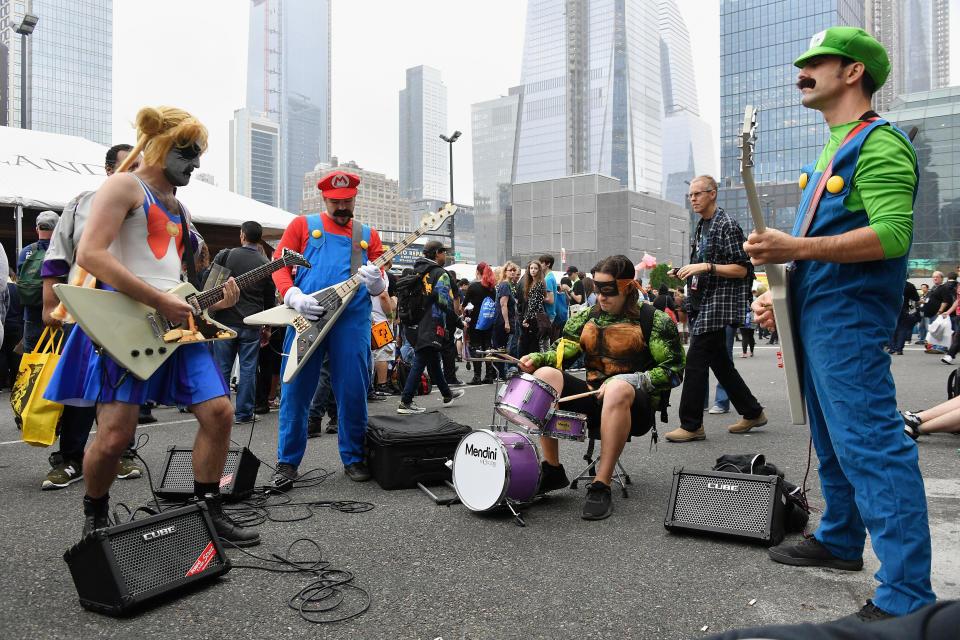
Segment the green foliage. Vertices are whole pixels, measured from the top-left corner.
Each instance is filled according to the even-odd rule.
[[[676,290],[684,286],[684,282],[677,278],[666,275],[671,267],[665,264],[659,264],[650,271],[650,284],[656,291],[661,284],[666,284],[669,289]]]

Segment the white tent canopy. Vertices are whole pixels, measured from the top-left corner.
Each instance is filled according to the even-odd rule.
[[[84,138],[8,127],[0,127],[0,205],[61,211],[68,202],[81,192],[97,189],[105,180],[104,159],[107,148]],[[239,227],[245,220],[256,220],[266,229],[283,230],[295,216],[285,211],[194,179],[188,186],[178,189],[177,196],[189,210],[194,222]]]

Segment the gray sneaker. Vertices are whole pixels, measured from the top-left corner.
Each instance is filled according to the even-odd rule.
[[[50,469],[41,486],[41,490],[53,490],[65,488],[83,478],[82,466],[72,461],[64,461]]]
[[[412,415],[425,413],[426,409],[417,405],[413,401],[406,403],[401,400],[398,405],[397,413],[403,415]],[[463,393],[461,389],[460,391],[461,395]]]
[[[444,405],[448,405],[454,402],[458,398],[462,397],[466,392],[462,389],[451,390],[451,395],[448,397],[443,397],[442,401]]]
[[[117,474],[117,479],[133,479],[140,478],[143,472],[141,467],[135,461],[135,454],[133,450],[127,448],[121,456],[120,463],[118,467]]]

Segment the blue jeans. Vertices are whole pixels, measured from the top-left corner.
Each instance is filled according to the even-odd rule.
[[[259,352],[259,330],[255,327],[249,326],[229,327],[237,333],[237,338],[228,340],[220,340],[213,343],[213,354],[219,368],[225,380],[229,382],[231,372],[235,358],[239,355],[239,368],[235,410],[236,419],[243,419],[250,418],[253,414],[256,386],[256,370]]]
[[[451,391],[444,377],[440,357],[440,352],[429,348],[425,348],[415,352],[410,372],[404,386],[401,400],[408,405],[413,399],[422,374],[425,368],[428,370],[431,381],[437,386],[443,397],[447,398],[451,396]]]
[[[310,420],[316,421],[321,420],[327,413],[333,420],[337,415],[336,404],[333,398],[329,368],[330,366],[329,355],[324,357],[323,364],[319,372],[316,390],[312,399],[308,416]]]
[[[40,320],[25,320],[23,327],[23,346],[22,350],[24,354],[32,352],[36,346],[44,330],[44,323]]]
[[[729,398],[723,386],[718,382],[716,386],[714,405],[724,409],[729,410],[730,403]],[[728,324],[725,331],[727,352],[731,360],[733,359],[733,348],[736,329]],[[707,408],[709,401],[709,395],[704,400],[704,407]]]
[[[925,317],[921,317],[918,327],[918,339],[925,342],[928,328],[929,324],[929,319]]]

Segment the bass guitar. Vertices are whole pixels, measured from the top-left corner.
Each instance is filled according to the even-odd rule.
[[[249,325],[291,326],[296,334],[282,373],[282,380],[288,383],[296,376],[341,315],[361,284],[359,278],[355,273],[351,278],[311,294],[325,310],[319,319],[312,321],[305,318],[295,310],[285,305],[280,305],[273,308],[244,318],[244,322]],[[418,229],[401,241],[395,244],[373,263],[378,266],[383,265],[427,232],[438,230],[445,221],[456,213],[457,209],[456,205],[448,204],[437,212],[425,215]]]
[[[789,271],[784,264],[766,264],[765,269],[772,298],[774,315],[779,338],[781,363],[786,380],[788,400],[792,424],[800,425],[806,424],[806,409],[798,351],[792,326],[791,303],[789,295]],[[754,165],[753,154],[757,136],[757,109],[752,105],[746,105],[741,135],[740,150],[740,171],[750,211],[756,230],[761,233],[767,228],[764,220],[759,197],[752,174],[752,169]]]
[[[112,359],[138,379],[146,380],[166,361],[181,344],[235,338],[237,333],[211,319],[207,311],[209,307],[223,299],[223,285],[199,292],[189,283],[182,283],[168,291],[190,304],[194,311],[186,327],[169,321],[154,309],[120,292],[63,284],[54,285],[54,292],[87,336]],[[267,277],[275,271],[288,266],[310,267],[310,263],[299,253],[286,249],[281,257],[236,277],[235,282],[241,289]]]

